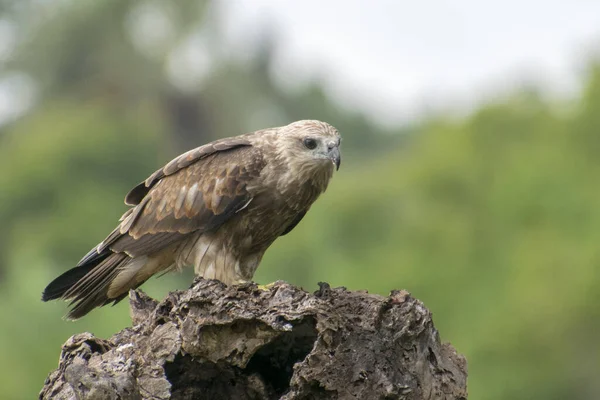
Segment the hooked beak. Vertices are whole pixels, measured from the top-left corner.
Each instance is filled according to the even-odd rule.
[[[331,148],[328,153],[328,157],[336,167],[336,170],[339,170],[339,167],[341,163],[341,156],[340,151],[338,146],[334,146],[336,147]]]

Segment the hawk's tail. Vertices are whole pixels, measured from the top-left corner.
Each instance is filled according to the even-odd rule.
[[[114,253],[107,249],[100,254],[96,253],[93,257],[86,257],[78,266],[67,271],[52,281],[44,290],[42,294],[42,300],[46,301],[58,299],[68,300],[72,307],[65,319],[75,320],[82,317],[95,308],[111,303],[115,304],[126,296],[127,292],[115,298],[108,298],[108,291],[111,283],[130,259],[126,254]]]

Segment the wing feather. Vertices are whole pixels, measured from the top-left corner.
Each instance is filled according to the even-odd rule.
[[[140,199],[136,198],[137,204],[123,215],[120,225],[99,245],[84,257],[83,262],[92,258],[108,248],[114,252],[125,253],[132,257],[149,254],[157,251],[181,239],[187,234],[198,231],[209,231],[217,228],[242,209],[252,200],[252,194],[248,192],[247,184],[257,177],[264,166],[261,153],[255,147],[244,145],[234,145],[230,142],[210,146],[213,152],[208,155],[205,151],[200,158],[198,149],[191,155],[183,155],[174,160],[161,170],[160,178],[146,180],[150,183],[147,193]],[[189,162],[193,158],[196,162]],[[139,190],[136,195],[141,195]]]
[[[139,184],[128,193],[125,199],[125,203],[132,206],[138,205],[154,185],[158,183],[163,177],[171,175],[182,169],[187,167],[200,160],[210,155],[220,152],[251,145],[247,134],[235,137],[221,139],[207,144],[191,150],[177,157],[171,161],[162,168],[156,171],[144,181]]]

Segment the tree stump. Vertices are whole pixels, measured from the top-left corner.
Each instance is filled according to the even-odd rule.
[[[388,297],[330,287],[325,283],[313,294],[283,282],[277,282],[265,290],[253,284],[226,286],[218,281],[198,279],[189,290],[170,293],[160,304],[139,290],[130,292],[132,325],[105,341],[88,333],[74,335],[63,345],[58,368],[49,375],[40,394],[40,399],[137,399],[209,399],[213,400],[226,399],[466,399],[466,360],[448,344],[441,344],[429,311],[406,291],[395,291]]]

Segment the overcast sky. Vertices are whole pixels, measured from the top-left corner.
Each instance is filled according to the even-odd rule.
[[[223,51],[243,57],[251,52],[252,43],[265,32],[275,33],[278,49],[273,74],[284,85],[292,88],[313,76],[323,80],[329,93],[341,104],[357,108],[385,122],[410,122],[431,109],[468,112],[474,105],[512,92],[525,82],[537,84],[554,97],[577,95],[583,69],[594,53],[600,54],[600,0],[300,0],[215,0],[215,12],[209,18],[220,16],[223,20],[228,44]],[[26,76],[17,73],[0,79],[0,125],[26,110],[35,97],[35,87]],[[176,71],[175,76],[202,76],[208,66],[202,45],[192,43],[193,54],[199,55],[184,74]],[[0,62],[7,53],[13,40],[7,21],[0,19]],[[161,27],[153,23],[150,32]]]
[[[359,0],[223,0],[219,4],[226,17],[229,35],[241,47],[268,26],[277,32],[279,48],[275,74],[284,84],[291,85],[309,76],[326,77],[328,89],[339,101],[357,106],[389,121],[404,121],[413,119],[425,109],[433,107],[467,109],[478,101],[507,93],[525,81],[542,83],[553,95],[571,95],[578,90],[577,84],[585,63],[600,46],[600,0],[508,0],[498,1],[464,0],[375,1]]]

